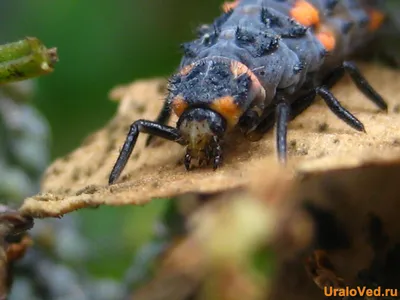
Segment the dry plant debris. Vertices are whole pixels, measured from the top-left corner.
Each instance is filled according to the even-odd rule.
[[[215,172],[210,169],[197,169],[189,172],[185,171],[182,162],[184,148],[179,145],[159,139],[155,145],[145,148],[144,143],[146,136],[141,135],[118,184],[107,186],[107,178],[116,159],[130,124],[135,120],[141,118],[153,120],[158,113],[165,95],[165,81],[156,79],[136,82],[115,88],[111,93],[111,98],[119,103],[119,108],[115,117],[102,129],[88,137],[79,148],[66,156],[58,159],[49,167],[43,179],[42,193],[25,200],[20,212],[36,217],[56,217],[81,208],[107,205],[144,204],[154,198],[167,198],[190,192],[215,192],[249,184],[257,171],[267,172],[277,164],[275,154],[273,132],[268,133],[260,142],[249,142],[234,133],[226,143],[224,166]],[[400,158],[400,115],[398,114],[400,87],[397,82],[400,78],[400,73],[379,66],[365,65],[361,67],[366,76],[389,103],[389,114],[380,113],[348,80],[344,80],[333,90],[338,99],[365,124],[367,134],[355,132],[331,113],[320,100],[289,124],[289,168],[294,174],[333,170],[341,168],[353,168],[368,163],[393,162]],[[176,123],[176,118],[171,120],[171,124]]]
[[[145,135],[140,136],[136,147],[120,181],[111,187],[107,185],[108,176],[117,156],[131,122],[139,118],[154,119],[162,105],[165,81],[156,79],[139,82],[115,88],[110,97],[120,103],[116,116],[103,128],[86,139],[80,148],[53,163],[43,178],[42,193],[25,200],[19,212],[38,218],[58,217],[77,209],[102,205],[142,205],[154,198],[176,197],[189,205],[188,197],[212,198],[192,210],[188,218],[189,232],[181,238],[181,242],[169,248],[154,278],[145,286],[133,293],[133,299],[188,299],[201,290],[206,299],[213,299],[213,293],[225,300],[248,299],[253,300],[266,299],[323,299],[321,289],[326,285],[340,285],[400,288],[400,229],[398,219],[400,187],[400,98],[399,73],[383,67],[364,65],[362,69],[368,78],[389,103],[389,113],[378,112],[349,81],[344,80],[333,90],[339,100],[365,124],[367,134],[356,132],[334,116],[323,103],[317,102],[289,125],[289,165],[284,169],[277,164],[272,131],[259,142],[248,143],[239,135],[233,134],[226,144],[225,164],[216,171],[205,168],[186,172],[182,164],[184,150],[180,145],[158,139],[156,145],[144,148]],[[249,266],[250,254],[264,247],[271,248],[277,255],[274,261],[276,269],[267,282],[258,279]],[[230,291],[227,287],[228,282],[235,282],[235,289]],[[312,260],[308,259],[315,249],[319,250]],[[308,260],[308,275],[304,266]]]
[[[12,264],[16,261],[23,257],[27,249],[32,245],[32,241],[25,231],[33,227],[33,219],[30,217],[23,216],[18,212],[4,205],[0,205],[0,299],[7,299],[13,280],[13,275]]]

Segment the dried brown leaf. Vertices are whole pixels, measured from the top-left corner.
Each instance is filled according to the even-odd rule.
[[[182,164],[184,149],[179,144],[158,140],[157,145],[145,148],[145,135],[140,135],[136,147],[119,183],[112,186],[107,186],[107,180],[131,122],[140,118],[154,119],[160,109],[164,95],[165,82],[161,80],[137,81],[130,85],[118,87],[112,91],[111,96],[114,100],[119,100],[120,104],[117,115],[102,129],[86,139],[80,148],[66,156],[57,160],[49,167],[43,180],[42,194],[27,199],[21,208],[22,212],[37,217],[50,217],[59,216],[77,209],[104,204],[108,205],[143,204],[154,198],[163,197],[171,197],[190,192],[210,192],[221,191],[249,184],[254,178],[254,172],[265,173],[277,166],[273,133],[269,133],[261,141],[250,143],[238,135],[233,135],[226,147],[225,163],[222,168],[214,172],[208,168],[186,172]],[[400,156],[400,115],[398,114],[400,87],[397,82],[400,78],[399,72],[372,65],[362,67],[366,76],[389,103],[389,114],[379,112],[348,80],[344,80],[333,90],[338,99],[365,124],[367,134],[355,132],[340,120],[321,102],[316,103],[289,125],[289,168],[294,174],[305,173],[310,174],[321,171],[359,167],[370,162],[398,163]],[[170,123],[177,122],[175,117]]]

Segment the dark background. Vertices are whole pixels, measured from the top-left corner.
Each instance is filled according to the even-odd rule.
[[[108,92],[116,85],[130,82],[136,79],[162,76],[167,77],[175,71],[181,57],[179,44],[193,38],[195,28],[202,23],[210,22],[219,15],[222,1],[216,0],[188,1],[180,0],[116,0],[110,1],[88,0],[84,1],[70,0],[0,0],[0,43],[12,42],[30,35],[37,37],[48,47],[57,47],[60,59],[53,74],[36,80],[37,90],[33,103],[45,115],[52,129],[52,159],[64,155],[79,146],[84,137],[103,126],[115,112],[117,105],[108,100]],[[73,213],[83,221],[83,231],[97,250],[88,263],[92,272],[99,276],[121,277],[137,248],[152,236],[154,219],[163,208],[163,199],[143,207],[117,208],[102,208]]]

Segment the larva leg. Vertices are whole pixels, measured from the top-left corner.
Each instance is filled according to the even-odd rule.
[[[293,102],[291,106],[291,114],[293,119],[299,115],[309,107],[314,101],[317,94],[315,89],[311,89],[298,99]],[[323,79],[322,85],[328,89],[332,88],[344,75],[345,71],[343,67],[339,67],[332,72],[327,76]]]
[[[346,61],[342,63],[342,65],[332,72],[324,81],[323,85],[329,88],[333,87],[343,76],[345,72],[349,74],[350,77],[360,91],[379,108],[384,111],[388,109],[387,104],[383,99],[381,95],[377,92],[375,90],[369,83],[366,78],[365,78],[357,67],[354,62]]]
[[[292,120],[299,115],[311,105],[316,97],[316,92],[314,88],[307,93],[292,103],[290,107],[290,120]],[[269,109],[264,112],[263,117],[258,123],[256,127],[253,132],[256,136],[261,138],[266,132],[273,128],[275,123],[274,112],[276,110]]]
[[[251,134],[254,136],[258,137],[258,139],[261,139],[264,134],[268,131],[273,128],[275,123],[274,113],[273,111],[268,114],[265,117],[258,125]],[[253,138],[252,140],[258,140],[254,138]]]
[[[164,104],[160,112],[155,121],[155,123],[164,124],[166,124],[170,118],[171,114],[171,110],[168,101],[164,101]],[[147,139],[146,140],[146,146],[148,146],[150,144],[154,137],[154,135],[149,135]]]
[[[342,65],[331,72],[328,76],[324,78],[322,85],[328,88],[329,89],[336,85],[336,83],[342,79],[345,74],[345,71]]]
[[[287,125],[289,121],[290,115],[290,107],[286,102],[282,101],[283,102],[279,102],[276,108],[276,141],[278,156],[279,161],[283,164],[286,164],[287,154]]]
[[[356,85],[361,92],[378,107],[382,110],[387,111],[388,107],[386,102],[383,99],[380,94],[376,92],[372,86],[370,85],[366,79],[361,73],[357,67],[353,62],[345,61],[342,66],[345,71],[349,74],[352,80]]]
[[[371,95],[370,100],[372,96],[378,100],[372,100],[377,106],[383,110],[387,110],[387,105],[380,95],[371,87],[355,65],[354,63],[350,62],[344,62],[341,66],[337,68],[332,72],[324,79],[322,84],[325,88],[330,89],[335,86],[338,81],[340,81],[345,74],[345,71],[347,71],[351,77],[354,82],[358,82],[362,87],[366,86],[367,92],[363,93],[368,97],[366,94],[369,90]],[[291,114],[293,119],[300,114],[312,104],[314,100],[317,92],[313,89],[300,98],[295,101],[291,106]],[[357,85],[360,89],[359,85]]]
[[[291,105],[291,116],[292,120],[294,119],[309,107],[314,101],[316,96],[316,92],[315,89],[313,89],[303,96],[298,99],[295,100]]]
[[[261,139],[266,132],[274,127],[274,124],[276,124],[276,142],[278,158],[282,164],[286,164],[287,152],[287,125],[290,120],[290,106],[283,98],[275,107],[269,108],[264,112],[262,117],[255,117],[251,118],[251,115],[248,116],[248,120],[245,124],[243,128],[247,128],[245,125],[252,128],[246,133],[246,137],[251,140],[254,141]]]
[[[136,120],[130,127],[130,129],[120,153],[118,158],[111,172],[109,179],[109,184],[113,184],[117,180],[124,168],[133,150],[137,140],[139,133],[146,133],[161,137],[168,140],[177,142],[183,144],[180,134],[177,129],[172,127],[168,126],[155,122],[144,120]]]
[[[350,126],[355,129],[359,131],[365,131],[364,127],[361,121],[360,121],[340,104],[340,103],[332,93],[324,86],[316,88],[316,92],[325,102],[333,113],[339,118],[345,122]]]
[[[261,139],[265,132],[274,127],[275,120],[274,115],[275,107],[267,107],[264,111],[260,117],[256,111],[249,109],[241,118],[239,122],[239,126],[241,130],[244,134],[247,139],[251,141],[257,141]]]

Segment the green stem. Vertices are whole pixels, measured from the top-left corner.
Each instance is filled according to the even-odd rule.
[[[51,73],[55,64],[58,60],[57,52],[56,48],[47,49],[37,38],[28,37],[22,40],[4,45],[0,45],[0,85],[5,83],[23,80]]]

